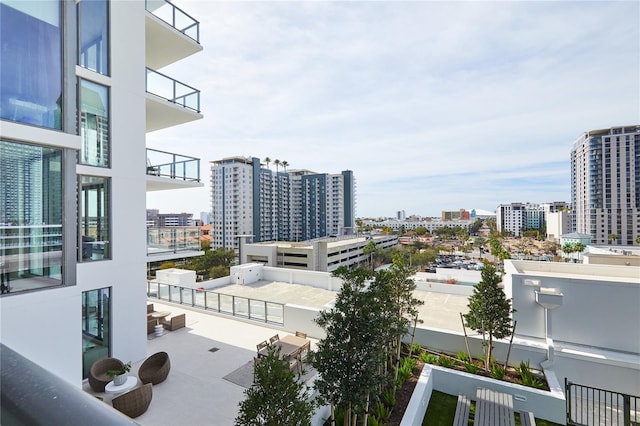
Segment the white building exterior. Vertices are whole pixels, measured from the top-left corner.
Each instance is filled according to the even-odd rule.
[[[571,151],[573,222],[573,231],[591,235],[593,244],[607,244],[612,234],[617,236],[615,244],[624,245],[632,245],[640,234],[640,164],[637,159],[640,154],[640,124],[585,132],[575,141]]]
[[[561,235],[569,233],[570,229],[570,219],[571,217],[569,211],[559,211],[555,212],[548,213],[547,218],[547,227],[546,236],[547,240],[555,241],[559,241]]]
[[[521,236],[523,230],[536,230],[543,229],[547,224],[549,214],[558,211],[567,209],[568,205],[566,202],[553,202],[540,204],[530,203],[520,203],[500,204],[496,210],[496,220],[497,230],[500,232],[509,231],[515,238]]]
[[[153,10],[145,10],[145,2],[111,1],[62,1],[38,3],[6,1],[0,3],[2,49],[0,91],[0,166],[3,175],[0,184],[0,204],[11,208],[0,207],[0,260],[3,290],[0,300],[0,334],[4,344],[79,388],[92,362],[106,355],[133,362],[147,357],[145,320],[147,241],[145,221],[145,192],[199,186],[199,176],[164,173],[171,164],[149,164],[147,146],[147,133],[201,118],[198,91],[156,72],[163,67],[187,57],[203,49],[198,42],[198,23],[168,2],[156,2]],[[174,13],[193,25],[183,33],[162,19]],[[176,85],[178,99],[161,90],[167,83]],[[24,243],[38,237],[38,248]]]
[[[469,229],[475,220],[467,220],[445,221],[438,218],[434,218],[430,220],[403,220],[387,219],[382,221],[372,220],[362,220],[362,226],[377,228],[381,228],[386,227],[390,228],[394,231],[401,231],[403,228],[405,231],[414,230],[420,227],[424,227],[431,233],[436,229],[444,227]]]

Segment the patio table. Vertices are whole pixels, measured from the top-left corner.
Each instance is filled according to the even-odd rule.
[[[515,426],[515,418],[513,408],[513,399],[511,394],[499,392],[484,388],[477,388],[476,399],[476,409],[474,419],[474,425],[483,426]]]

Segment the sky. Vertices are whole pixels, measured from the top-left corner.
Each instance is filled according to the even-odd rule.
[[[147,194],[147,208],[158,208],[163,213],[199,213],[210,209],[210,161],[232,156],[268,157],[289,163],[288,170],[300,168],[326,174],[352,170],[356,179],[356,217],[388,217],[403,209],[407,215],[440,216],[442,210],[475,209],[494,211],[500,203],[570,201],[570,152],[574,141],[585,131],[640,123],[640,2],[550,1],[495,2],[307,1],[237,1],[175,0],[175,4],[200,22],[200,40],[204,50],[160,71],[201,91],[202,120],[147,134],[148,147],[200,158],[203,188]]]

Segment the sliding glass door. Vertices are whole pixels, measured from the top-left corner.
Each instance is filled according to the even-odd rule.
[[[111,337],[111,315],[110,294],[111,288],[104,288],[100,289],[87,291],[82,293],[82,332],[83,354],[83,378],[87,378],[91,365],[97,360],[110,355]]]

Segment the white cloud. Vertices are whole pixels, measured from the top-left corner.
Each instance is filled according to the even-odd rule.
[[[358,215],[391,215],[397,210],[436,216],[441,209],[477,207],[492,211],[499,202],[569,200],[569,153],[573,140],[586,130],[638,123],[640,115],[640,33],[637,22],[640,6],[637,2],[218,2],[198,0],[175,3],[200,21],[204,52],[168,67],[166,73],[201,90],[204,120],[149,135],[149,146],[202,158],[202,180],[208,183],[208,162],[233,154],[286,159],[292,167],[332,173],[352,169],[358,181]],[[148,196],[148,205],[166,211],[185,209],[196,212],[209,209],[209,195],[206,189]],[[545,185],[531,178],[532,168]]]

